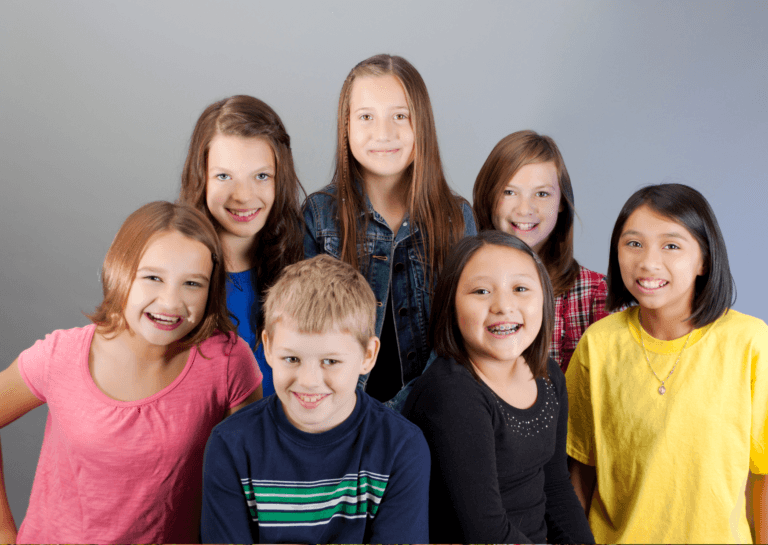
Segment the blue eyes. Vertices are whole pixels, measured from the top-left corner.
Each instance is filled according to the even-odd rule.
[[[223,181],[225,181],[231,179],[231,178],[229,175],[225,174],[217,174],[215,177],[220,180]]]
[[[261,172],[254,177],[260,181],[265,181],[270,179],[273,175],[268,172]],[[221,181],[228,181],[233,179],[229,174],[220,173],[213,176],[217,179]]]

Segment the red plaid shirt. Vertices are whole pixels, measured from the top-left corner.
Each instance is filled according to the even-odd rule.
[[[607,286],[604,275],[592,271],[580,266],[580,272],[576,281],[570,290],[555,299],[555,323],[549,355],[558,363],[561,369],[565,372],[579,340],[589,325],[608,315],[604,308],[607,292]]]

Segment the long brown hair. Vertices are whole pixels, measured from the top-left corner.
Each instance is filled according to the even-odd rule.
[[[217,102],[207,107],[198,120],[193,132],[182,176],[179,201],[193,206],[207,215],[214,225],[218,225],[206,205],[207,162],[210,143],[217,134],[250,138],[263,138],[270,146],[275,156],[275,200],[264,226],[258,234],[252,253],[252,262],[256,263],[256,274],[253,278],[255,293],[261,299],[266,290],[274,283],[284,267],[303,259],[303,220],[300,209],[301,194],[306,194],[296,175],[290,145],[290,138],[280,118],[272,108],[259,99],[246,95],[237,95]],[[254,316],[253,323],[258,324],[255,333],[258,340],[263,324],[262,316]]]
[[[465,367],[476,380],[480,380],[470,361],[458,323],[456,308],[456,294],[461,275],[469,260],[482,248],[489,245],[506,247],[522,251],[533,259],[542,287],[543,299],[542,322],[541,327],[534,341],[523,351],[522,355],[535,378],[548,378],[547,363],[555,317],[555,308],[553,292],[545,266],[535,252],[523,241],[505,232],[493,230],[488,230],[464,238],[451,250],[444,269],[437,282],[429,323],[428,342],[440,356],[453,359],[459,364]]]
[[[359,77],[392,75],[398,79],[404,89],[414,134],[414,160],[403,174],[407,183],[407,205],[411,222],[419,226],[424,244],[423,257],[428,266],[425,281],[430,287],[439,273],[451,246],[462,238],[465,226],[459,198],[450,190],[443,173],[431,104],[425,83],[416,69],[403,57],[380,54],[362,61],[351,70],[342,87],[338,109],[337,147],[333,182],[336,186],[337,207],[342,244],[341,259],[360,270],[360,257],[357,248],[365,248],[364,241],[369,216],[367,212],[364,187],[358,187],[356,180],[362,181],[362,172],[349,146],[350,94],[355,79]],[[365,213],[364,225],[357,224],[361,213]]]
[[[579,265],[573,256],[573,227],[575,211],[573,193],[569,175],[561,154],[553,139],[530,130],[525,130],[513,133],[505,137],[494,147],[477,176],[473,190],[473,206],[478,224],[478,230],[491,230],[496,229],[492,221],[492,216],[497,207],[504,189],[511,178],[525,165],[538,163],[553,162],[556,168],[560,189],[562,210],[558,215],[555,227],[542,246],[539,255],[548,271],[556,297],[566,292],[573,286],[579,275]]]
[[[228,317],[225,289],[225,274],[222,262],[222,247],[213,225],[201,212],[191,206],[163,201],[156,201],[143,206],[131,214],[125,221],[116,235],[106,255],[101,274],[103,299],[92,314],[87,315],[105,335],[116,334],[127,328],[124,311],[139,263],[151,239],[161,233],[176,231],[189,238],[203,243],[211,253],[213,268],[209,286],[205,315],[203,319],[181,342],[182,346],[198,345],[217,331],[225,333],[235,330]]]

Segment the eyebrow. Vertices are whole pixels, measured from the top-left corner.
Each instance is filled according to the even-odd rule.
[[[361,107],[356,109],[351,113],[356,113],[361,111],[370,110],[375,110],[375,107],[371,106],[363,106]],[[397,105],[399,106],[394,106],[388,109],[395,110],[401,110],[399,109],[409,110],[408,106],[406,105]]]
[[[231,169],[214,165],[208,165],[208,171],[220,171],[229,172]],[[255,169],[251,172],[261,172],[267,170],[276,170],[272,165],[266,164]]]
[[[472,277],[468,279],[469,282],[488,281],[494,282],[494,280],[492,277],[484,275],[477,275],[479,276]],[[512,279],[538,279],[538,276],[535,276],[523,273],[513,275]]]
[[[672,232],[668,233],[660,234],[660,238],[676,238],[684,240],[689,239],[685,235],[677,232]],[[630,236],[644,236],[643,233],[633,230],[629,230],[622,233],[621,237]]]
[[[163,274],[168,271],[162,268],[152,267],[142,267],[137,270],[137,274],[142,273],[152,273]],[[209,276],[199,273],[195,273],[188,276],[191,278],[202,279],[206,281],[210,281]]]

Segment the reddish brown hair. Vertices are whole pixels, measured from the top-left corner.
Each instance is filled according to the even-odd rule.
[[[424,242],[424,258],[428,266],[425,281],[430,286],[439,273],[451,246],[462,238],[465,226],[461,208],[462,200],[451,192],[443,173],[431,104],[425,83],[416,69],[403,57],[380,54],[362,61],[352,69],[343,84],[338,105],[337,146],[333,181],[337,189],[336,193],[341,241],[341,259],[360,270],[360,258],[358,248],[365,248],[364,239],[369,216],[367,212],[364,188],[354,182],[362,180],[362,172],[351,151],[349,139],[350,96],[353,83],[357,77],[393,75],[404,88],[414,136],[414,159],[403,175],[407,181],[407,205],[411,222],[419,226]],[[360,214],[365,212],[365,224],[358,225]]]
[[[556,297],[569,290],[577,279],[579,274],[579,265],[573,256],[573,227],[575,211],[572,186],[563,158],[553,139],[530,130],[526,130],[513,133],[505,137],[494,147],[477,176],[473,190],[473,206],[478,224],[478,230],[491,230],[496,229],[492,221],[492,216],[497,207],[505,187],[512,177],[525,165],[538,163],[553,162],[556,168],[561,195],[562,210],[558,215],[556,225],[544,243],[539,254],[548,271]]]
[[[131,214],[125,221],[116,235],[106,255],[101,274],[104,299],[89,317],[99,328],[100,332],[109,335],[118,333],[127,328],[124,311],[139,263],[150,241],[159,234],[175,231],[206,246],[211,253],[213,268],[209,286],[205,315],[203,319],[181,342],[182,346],[197,345],[218,331],[225,333],[235,330],[228,317],[225,290],[225,274],[222,264],[222,247],[213,225],[201,212],[189,206],[162,201],[156,201],[143,206]]]
[[[256,273],[253,277],[254,291],[261,300],[265,292],[275,281],[284,267],[303,259],[303,220],[300,209],[300,201],[306,194],[296,174],[290,144],[290,138],[280,118],[272,108],[259,99],[246,95],[237,95],[217,102],[207,107],[198,120],[193,132],[183,172],[179,201],[193,206],[207,215],[214,225],[219,225],[207,209],[206,201],[207,162],[210,143],[217,134],[250,138],[263,138],[271,147],[275,160],[275,199],[265,224],[259,233],[252,251],[252,262],[256,264]],[[263,326],[263,316],[252,316],[252,323],[257,324],[255,333],[258,340]]]

